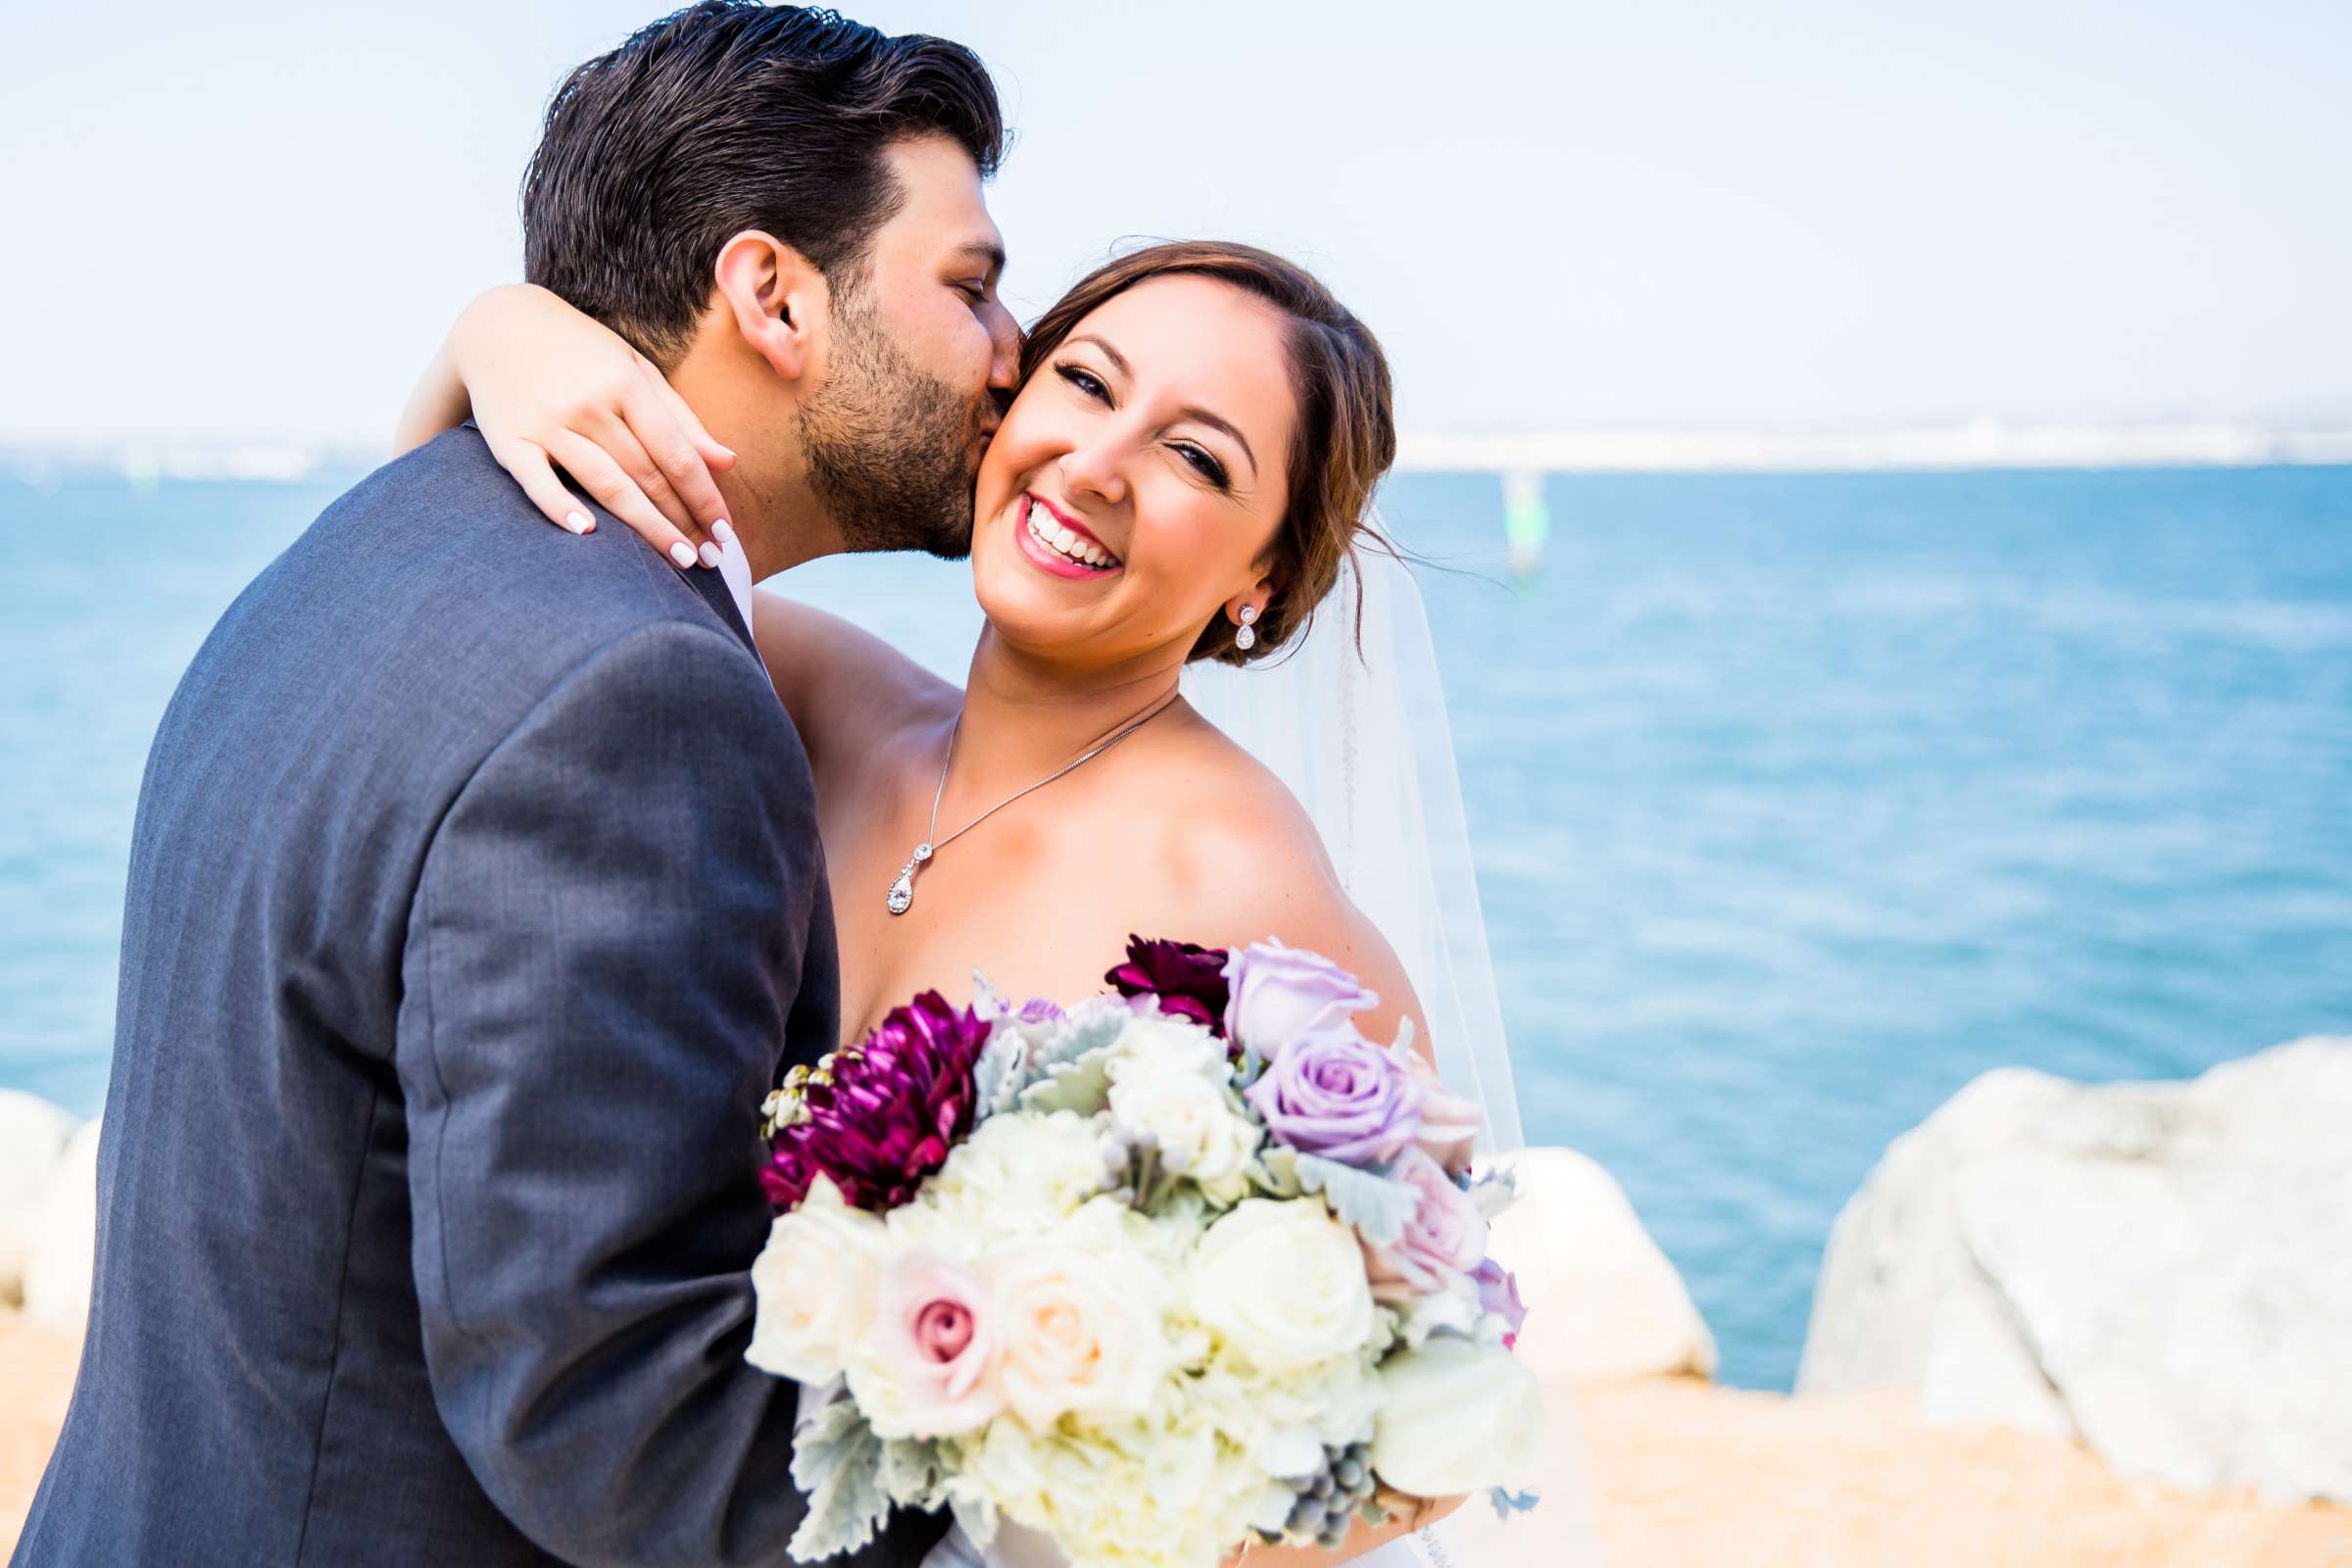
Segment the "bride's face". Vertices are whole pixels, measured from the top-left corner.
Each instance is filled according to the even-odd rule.
[[[1255,297],[1211,278],[1174,274],[1140,283],[1084,317],[1019,392],[986,456],[978,478],[972,556],[977,598],[999,636],[1027,654],[1090,668],[1189,651],[1206,622],[1236,601],[1264,599],[1264,564],[1287,500],[1289,453],[1296,416],[1282,316]]]

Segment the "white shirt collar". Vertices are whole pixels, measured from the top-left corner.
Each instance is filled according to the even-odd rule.
[[[720,554],[718,569],[741,616],[747,632],[753,629],[753,580],[749,564],[738,540],[716,545]]]

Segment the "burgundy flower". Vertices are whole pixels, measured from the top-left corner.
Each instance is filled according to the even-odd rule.
[[[1127,962],[1107,972],[1104,979],[1126,997],[1152,996],[1160,1011],[1189,1019],[1208,1027],[1217,1038],[1225,1038],[1224,1017],[1231,998],[1224,972],[1229,956],[1225,950],[1207,949],[1195,944],[1151,940],[1131,935],[1127,950]]]
[[[882,1212],[906,1202],[971,1129],[974,1113],[973,1069],[992,1028],[968,1008],[957,1012],[935,990],[893,1011],[864,1041],[831,1055],[816,1071],[786,1085],[796,1092],[803,1113],[776,1132],[761,1179],[772,1206],[781,1211],[798,1205],[819,1172],[831,1178],[852,1206]]]

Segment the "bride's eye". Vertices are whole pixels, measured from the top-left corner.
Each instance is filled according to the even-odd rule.
[[[1219,490],[1228,489],[1230,482],[1227,470],[1222,463],[1211,454],[1200,447],[1179,443],[1175,449],[1198,472]]]
[[[1109,401],[1107,390],[1100,379],[1084,368],[1073,364],[1062,364],[1055,367],[1057,373],[1066,381],[1085,395],[1106,403]]]

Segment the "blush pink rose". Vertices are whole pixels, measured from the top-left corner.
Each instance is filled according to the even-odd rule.
[[[1477,1295],[1472,1277],[1487,1253],[1488,1224],[1474,1202],[1436,1160],[1417,1148],[1407,1150],[1391,1168],[1390,1175],[1412,1186],[1421,1201],[1398,1242],[1392,1247],[1363,1244],[1374,1298],[1394,1304],[1419,1297],[1445,1294]]]
[[[1483,1126],[1483,1110],[1477,1102],[1447,1092],[1432,1065],[1416,1052],[1403,1049],[1398,1053],[1408,1058],[1412,1075],[1421,1090],[1417,1146],[1450,1174],[1458,1176],[1470,1170],[1476,1140]]]
[[[991,1374],[997,1347],[987,1306],[987,1287],[970,1268],[920,1250],[905,1250],[889,1261],[876,1291],[875,1317],[853,1355],[848,1371],[851,1390],[877,1435],[887,1438],[938,1438],[971,1432],[995,1417],[1004,1404]]]

